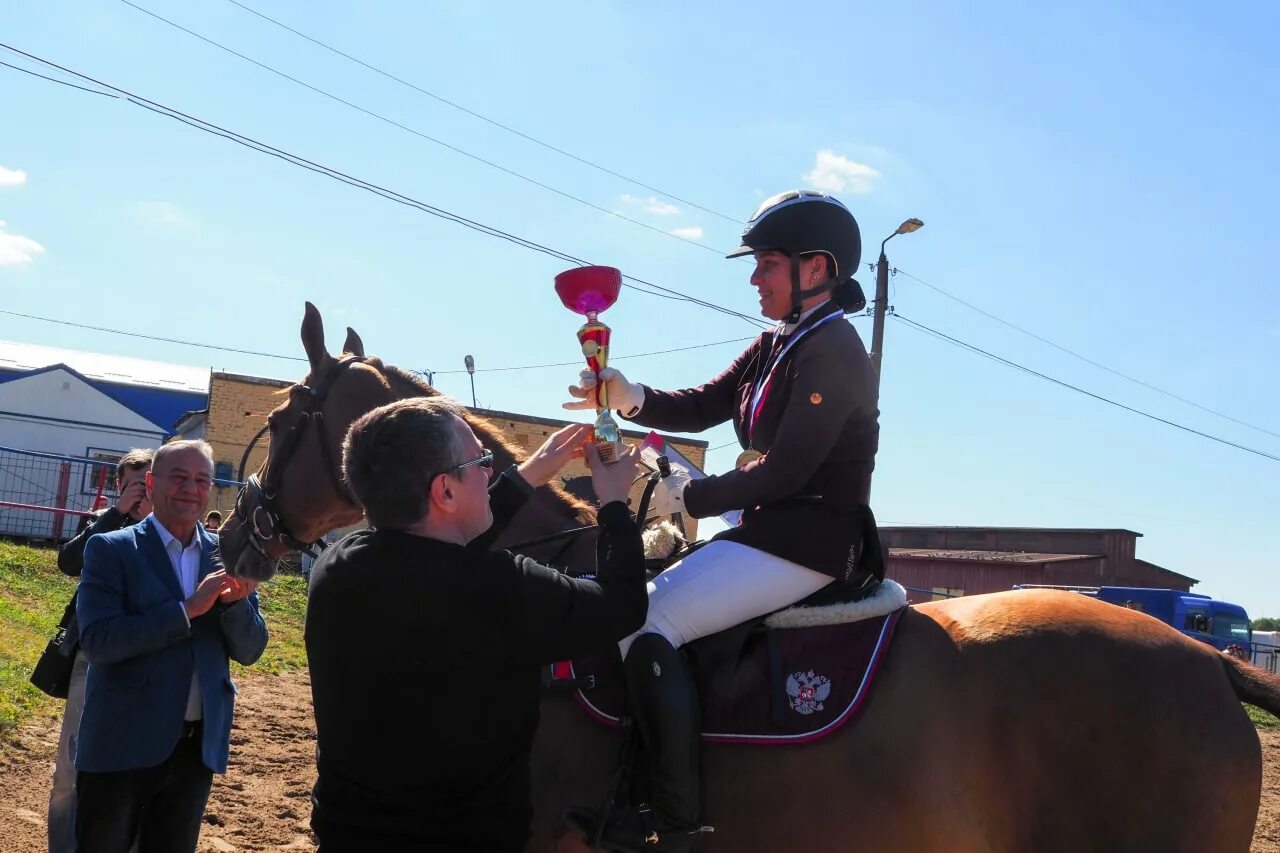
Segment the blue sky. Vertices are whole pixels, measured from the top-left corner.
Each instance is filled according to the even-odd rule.
[[[1043,4],[644,4],[314,3],[244,0],[245,4],[448,100],[684,200],[677,200],[559,155],[334,55],[223,0],[138,0],[138,5],[373,112],[596,206],[578,203],[321,96],[174,29],[118,0],[35,4],[1,0],[2,41],[149,98],[513,234],[749,314],[756,310],[745,263],[720,259],[761,197],[794,186],[825,186],[856,211],[871,262],[878,242],[910,215],[927,227],[889,243],[894,309],[904,317],[1105,397],[1233,442],[1280,456],[1280,301],[1272,252],[1280,193],[1280,69],[1270,42],[1280,15],[1272,4],[1163,4],[1159,14],[1109,3]],[[556,301],[550,284],[565,263],[342,185],[117,100],[91,95],[0,67],[0,303],[6,310],[296,357],[303,299],[322,307],[334,348],[350,324],[372,352],[407,368],[460,371],[466,353],[483,369],[574,360],[576,320]],[[1121,527],[1143,532],[1137,556],[1202,579],[1196,590],[1243,602],[1253,615],[1280,615],[1280,463],[1157,423],[1000,365],[891,319],[887,327],[875,507],[882,523]],[[629,289],[605,318],[614,327],[616,364],[635,380],[677,388],[709,379],[736,355],[738,343],[628,361],[624,355],[751,336],[747,322]],[[0,315],[0,338],[295,378],[299,363],[133,339]],[[480,404],[555,417],[573,368],[478,373]],[[916,278],[1106,367],[1238,420],[1225,419],[1119,377],[967,308]],[[437,386],[467,400],[466,374],[437,374]],[[712,471],[730,467],[736,447],[711,453]],[[703,435],[714,447],[733,439],[724,426]],[[2,51],[1,61],[48,71]],[[869,342],[870,319],[852,321]]]

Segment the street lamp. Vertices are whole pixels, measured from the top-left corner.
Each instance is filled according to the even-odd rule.
[[[476,402],[475,387],[474,382],[475,364],[473,356],[468,354],[464,359],[464,365],[470,377],[471,388],[473,403],[472,409],[477,407]]]
[[[914,232],[924,226],[923,221],[917,218],[908,218],[896,230],[882,241],[877,267],[876,290],[873,325],[872,348],[870,355],[872,365],[875,372],[877,392],[880,384],[885,315],[887,310],[889,265],[885,254],[885,244],[895,236]]]

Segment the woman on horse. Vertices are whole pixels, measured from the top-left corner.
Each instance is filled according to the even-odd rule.
[[[632,382],[611,367],[599,372],[611,402],[623,417],[643,426],[669,431],[700,431],[731,419],[743,449],[737,470],[693,481],[679,473],[664,480],[666,510],[706,517],[743,509],[742,524],[720,534],[657,577],[650,587],[646,626],[620,644],[633,712],[652,763],[651,808],[610,821],[603,839],[609,849],[692,850],[701,835],[698,782],[700,720],[695,685],[678,650],[683,644],[798,602],[830,584],[870,591],[884,574],[881,550],[867,503],[878,438],[877,386],[865,346],[843,314],[860,310],[866,301],[854,276],[861,256],[860,231],[852,214],[834,197],[815,191],[789,191],[766,200],[747,224],[740,247],[727,257],[754,256],[755,270],[749,280],[758,292],[761,313],[778,325],[758,338],[721,375],[696,388],[665,392]],[[596,375],[586,370],[565,408],[593,407]],[[592,815],[570,816],[589,826]]]

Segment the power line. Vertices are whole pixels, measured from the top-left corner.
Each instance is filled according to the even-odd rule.
[[[119,0],[124,4],[169,26],[315,93],[446,149],[589,208],[667,237],[681,241],[721,256],[725,253],[711,246],[632,218],[555,187],[435,137],[292,76],[274,67],[248,56],[128,0]]]
[[[461,216],[268,145],[72,70],[1,42],[0,47],[49,67],[110,90],[118,95],[85,88],[4,63],[7,67],[56,83],[96,94],[120,97],[135,105],[293,164],[488,235],[582,266],[587,262],[557,250]],[[917,329],[1037,377],[1117,407],[1207,439],[1275,461],[1280,461],[1280,457],[1223,439],[1128,406],[1043,374],[911,320],[898,313],[895,318]],[[1275,434],[1194,403],[1101,365],[986,312],[904,271],[905,275],[975,310],[1092,364],[1196,407],[1260,431]],[[211,349],[300,361],[300,358],[150,336],[3,311],[2,313],[146,339],[205,347]],[[758,326],[768,325],[747,315],[632,276],[623,276],[628,280],[661,292],[632,287],[651,294],[686,301],[746,320]]]
[[[0,314],[40,321],[77,328],[148,340],[240,354],[266,357],[292,361],[307,362],[306,358],[207,344],[151,335],[51,318],[0,309]]]
[[[1206,439],[1280,463],[1280,456],[1239,444],[1155,415],[1115,401],[1022,365],[912,320],[898,313],[889,315],[911,327],[962,348],[1033,376],[1124,410]]]
[[[280,149],[117,87],[1,42],[0,48],[119,94],[124,101],[259,152],[404,205],[477,231],[576,265],[587,265],[591,263],[567,253],[468,218]],[[741,319],[759,328],[767,328],[769,324],[743,313],[631,275],[623,274],[625,286],[652,295],[684,301]]]
[[[117,93],[130,103],[156,113],[293,164],[466,227],[569,262],[583,265],[587,262],[557,250],[433,206],[413,198],[338,171],[179,111],[8,45],[0,41],[0,46],[11,52]],[[1098,400],[1204,438],[1275,461],[1280,461],[1280,457],[1223,439],[1125,405],[1025,367],[911,320],[899,314],[893,314],[895,318],[927,333],[932,334],[971,351]],[[654,295],[664,295],[686,301],[746,320],[758,326],[768,325],[747,315],[632,276],[624,278],[663,293],[635,288]],[[117,332],[122,334],[166,342],[202,346],[213,349],[301,361],[294,357],[200,344],[133,333]],[[114,330],[3,311],[2,313],[110,332]],[[36,74],[47,81],[84,88]],[[4,63],[8,67],[31,74],[24,69]],[[915,280],[932,287],[914,276],[904,272]],[[85,90],[97,94],[108,94],[99,91]]]
[[[156,336],[114,328],[93,325],[0,309],[0,314],[54,324],[140,339],[211,350],[301,362],[307,362],[307,358],[216,345],[166,337]],[[642,358],[700,349],[734,343],[743,343],[754,338],[735,338],[663,350],[615,356],[614,360]],[[508,372],[558,367],[579,366],[583,363],[579,360],[564,362],[479,369],[475,372]],[[434,375],[458,374],[468,372],[464,370],[429,371]]]
[[[232,4],[272,24],[360,66],[444,104],[528,141],[582,164],[650,191],[740,225],[740,220],[648,184],[640,180],[620,173],[573,153],[546,142],[421,87],[330,45],[260,12],[237,0],[227,0]]]
[[[0,61],[0,65],[4,66],[17,71],[52,82],[90,93],[118,99],[118,96],[108,92],[104,92],[75,84],[29,70],[6,62]]]
[[[732,343],[744,343],[755,339],[748,337],[722,340],[708,343],[628,355],[610,356],[610,361],[648,357],[711,347]],[[492,368],[476,368],[474,372],[478,373],[487,372],[505,372],[560,367],[582,366],[583,362],[579,360],[563,362]],[[470,372],[466,370],[434,370],[429,372],[436,375],[460,374]]]
[[[894,272],[900,272],[905,276],[982,315],[1093,366],[1133,383],[1178,401],[1237,424],[1280,439],[1280,434],[1239,419],[1138,379],[1078,353],[1049,339],[1001,318],[904,270],[894,268]]]

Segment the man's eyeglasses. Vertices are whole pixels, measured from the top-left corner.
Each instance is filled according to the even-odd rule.
[[[440,473],[448,473],[465,469],[465,468],[477,465],[490,471],[492,471],[494,459],[494,455],[493,451],[482,448],[481,455],[473,459],[451,467]]]

